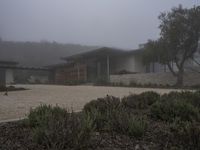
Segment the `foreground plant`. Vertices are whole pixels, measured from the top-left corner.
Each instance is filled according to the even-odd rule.
[[[177,117],[171,125],[171,130],[174,136],[174,138],[177,142],[178,143],[180,148],[182,149],[195,150],[199,150],[200,148],[200,123],[196,122],[182,121],[179,119]]]
[[[53,107],[49,105],[43,105],[31,111],[28,117],[29,122],[32,127],[33,125],[33,138],[35,142],[41,145],[42,145],[48,149],[56,149],[60,150],[65,149],[87,149],[90,145],[91,147],[90,142],[91,134],[94,132],[93,123],[89,116],[81,115],[76,114],[72,112],[70,113],[64,109],[61,108],[57,106]]]
[[[94,100],[85,105],[84,110],[84,112],[88,114],[93,120],[95,124],[96,130],[99,131],[115,132],[121,134],[127,135],[131,137],[140,137],[144,135],[147,126],[147,122],[144,118],[136,116],[130,112],[128,112],[126,108],[121,104],[119,99],[114,97],[108,96],[103,99],[100,99]]]

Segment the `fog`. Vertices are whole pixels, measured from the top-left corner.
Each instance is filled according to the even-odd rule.
[[[73,43],[86,45],[105,46],[115,47],[127,49],[133,49],[138,47],[138,44],[144,43],[149,39],[154,39],[158,38],[159,32],[158,26],[159,24],[158,15],[164,11],[168,11],[173,7],[181,4],[185,7],[190,7],[200,4],[198,0],[121,0],[0,0],[0,36],[3,40],[22,41],[42,41],[40,40],[54,41],[64,43]]]

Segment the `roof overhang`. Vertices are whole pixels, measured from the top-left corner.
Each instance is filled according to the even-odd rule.
[[[4,66],[0,65],[0,68],[7,69],[12,69],[25,70],[30,70],[43,71],[50,71],[50,69],[48,68],[41,68],[31,67],[17,66],[12,66],[8,65],[10,66],[2,65]]]
[[[116,56],[124,55],[126,52],[126,51],[118,49],[113,48],[103,47],[104,48],[100,48],[92,51],[87,52],[74,55],[67,57],[61,58],[63,59],[70,62],[71,61],[85,60],[93,58],[100,58],[104,57],[109,56],[109,57]]]
[[[0,65],[13,65],[11,66],[16,65],[18,64],[18,62],[12,61],[4,61],[0,60]]]

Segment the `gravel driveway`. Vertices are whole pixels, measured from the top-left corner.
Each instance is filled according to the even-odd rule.
[[[107,94],[115,96],[122,97],[129,94],[130,93],[140,93],[146,91],[156,91],[162,94],[162,93],[166,93],[173,90],[164,89],[160,89],[138,88],[134,88],[112,87],[89,86],[67,86],[47,85],[17,85],[17,87],[23,87],[29,89],[29,90],[10,92],[9,91],[8,96],[4,96],[4,93],[0,92],[0,121],[24,118],[27,114],[29,112],[30,108],[33,108],[41,104],[48,104],[57,105],[68,108],[73,108],[74,111],[79,111],[83,108],[84,104],[90,101],[99,97],[105,97]]]

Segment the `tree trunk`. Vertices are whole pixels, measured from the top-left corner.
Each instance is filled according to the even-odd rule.
[[[180,69],[177,75],[177,79],[176,86],[178,87],[182,87],[183,85],[183,78],[184,72],[181,68],[181,71]]]

